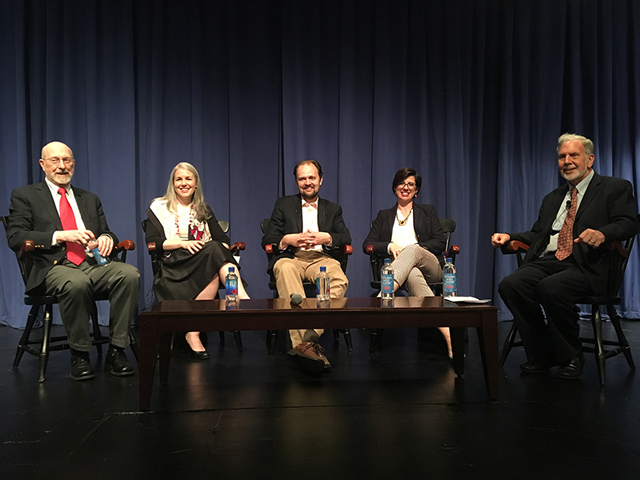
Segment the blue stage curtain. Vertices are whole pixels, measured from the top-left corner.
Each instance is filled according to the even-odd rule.
[[[193,163],[201,173],[205,196],[219,218],[231,221],[230,239],[248,244],[240,265],[252,297],[269,297],[266,257],[260,246],[260,220],[269,216],[276,198],[297,192],[291,169],[301,159],[316,158],[325,171],[321,196],[341,204],[354,241],[354,253],[348,264],[349,296],[371,296],[369,262],[360,247],[378,210],[394,205],[390,182],[398,167],[413,166],[425,177],[418,201],[435,205],[440,216],[455,218],[458,226],[452,240],[463,249],[457,260],[460,293],[495,299],[502,318],[511,318],[495,292],[500,279],[515,268],[515,259],[493,251],[489,237],[496,231],[523,231],[533,225],[543,196],[563,182],[557,173],[556,140],[563,131],[580,132],[596,143],[595,169],[602,174],[624,177],[638,187],[640,76],[640,4],[631,0],[475,0],[421,1],[393,0],[293,1],[117,0],[0,2],[0,130],[1,214],[8,214],[11,189],[44,180],[38,161],[43,144],[57,139],[73,148],[77,161],[73,184],[99,194],[112,231],[138,244],[128,259],[143,273],[140,310],[151,304],[151,270],[140,223],[151,200],[164,193],[172,167],[181,160]],[[0,323],[22,327],[26,318],[22,285],[14,256],[4,241],[0,243]],[[624,281],[622,314],[631,318],[640,318],[638,254],[634,252]]]

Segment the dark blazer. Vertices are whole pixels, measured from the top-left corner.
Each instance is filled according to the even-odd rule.
[[[163,252],[162,246],[167,237],[161,223],[150,208],[146,212],[149,222],[146,228],[145,235],[145,239],[146,243],[155,242],[156,246],[156,250],[161,256]],[[207,221],[209,227],[212,240],[230,245],[230,238],[222,231],[214,214],[211,208],[207,206],[208,209],[211,216]]]
[[[440,260],[441,264],[444,264],[443,254],[446,244],[446,238],[441,226],[436,210],[432,205],[426,204],[419,205],[414,203],[413,216],[415,233],[418,241],[418,244],[432,253]],[[376,218],[372,222],[370,231],[367,237],[363,243],[363,250],[366,254],[366,246],[373,245],[376,252],[380,255],[385,257],[389,256],[387,252],[387,247],[391,241],[393,226],[396,219],[397,203],[392,208],[379,211]]]
[[[605,243],[595,250],[584,243],[573,244],[573,257],[592,287],[596,295],[606,294],[609,263],[609,252],[606,246],[612,242],[625,240],[635,235],[638,231],[637,206],[631,183],[619,178],[601,176],[594,172],[594,175],[576,213],[573,229],[573,238],[577,238],[587,228],[598,230],[605,235]],[[510,234],[512,240],[518,240],[531,245],[524,259],[524,264],[536,260],[547,247],[557,213],[569,188],[568,184],[560,187],[550,193],[543,199],[538,218],[531,230],[525,232]]]
[[[278,245],[285,234],[302,233],[302,203],[301,194],[282,197],[277,200],[267,228],[262,239],[262,247],[271,244]],[[332,237],[332,247],[323,246],[323,251],[337,259],[345,245],[351,244],[350,234],[344,222],[341,207],[337,204],[319,197],[318,204],[318,227],[320,231],[329,233]],[[281,258],[293,258],[296,252],[290,247],[282,252],[275,249],[275,254],[269,259],[268,273],[272,272],[273,265]]]
[[[33,264],[27,280],[26,293],[30,292],[42,284],[46,275],[51,268],[66,257],[66,245],[51,245],[53,233],[62,229],[59,215],[47,184],[43,183],[23,187],[13,190],[11,196],[9,223],[7,230],[7,237],[10,248],[15,251],[19,250],[23,242],[28,239],[33,240],[35,244],[35,251],[33,257]],[[101,235],[108,234],[113,238],[115,244],[119,243],[117,237],[109,230],[100,200],[97,195],[78,188],[72,187],[79,210],[86,229],[91,230],[97,238]]]

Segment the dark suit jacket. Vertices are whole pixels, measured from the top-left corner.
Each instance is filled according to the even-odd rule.
[[[443,255],[446,244],[446,239],[435,209],[432,205],[426,204],[419,205],[414,203],[413,216],[414,214],[414,228],[419,245],[431,252],[440,260],[441,264],[444,264]],[[376,252],[384,257],[388,256],[387,249],[392,237],[393,226],[396,219],[397,203],[392,208],[384,210],[380,210],[371,225],[370,231],[367,237],[363,243],[363,250],[366,254],[366,246],[373,245]]]
[[[301,194],[279,198],[276,202],[267,228],[262,239],[262,247],[271,244],[278,245],[285,234],[302,233],[302,205]],[[332,237],[332,247],[323,246],[323,251],[337,259],[345,245],[351,244],[351,238],[342,216],[342,208],[337,204],[319,197],[318,204],[318,227],[320,231],[329,233]],[[291,247],[280,253],[276,246],[275,253],[269,260],[268,271],[271,275],[273,265],[281,258],[294,258],[295,252]]]
[[[607,293],[607,285],[609,262],[609,250],[605,247],[612,242],[625,240],[635,235],[638,231],[637,206],[631,183],[619,178],[601,176],[594,172],[594,175],[576,213],[573,229],[573,238],[577,238],[587,228],[598,230],[605,235],[605,243],[595,250],[584,243],[574,244],[573,249],[574,260],[583,272],[596,295],[603,295]],[[531,245],[524,259],[524,264],[533,261],[540,257],[548,244],[555,218],[569,188],[569,185],[563,185],[549,194],[543,199],[538,218],[530,231],[510,234],[512,240],[518,240]]]
[[[29,239],[34,241],[36,249],[33,256],[33,264],[27,280],[26,293],[30,292],[42,284],[46,275],[51,268],[66,257],[66,248],[65,244],[52,246],[51,242],[54,232],[62,229],[59,215],[47,184],[43,183],[23,187],[13,190],[11,196],[9,223],[7,230],[7,237],[10,248],[17,252],[25,240]],[[97,195],[78,188],[72,187],[79,210],[86,229],[91,230],[97,238],[101,235],[108,234],[113,238],[115,244],[119,243],[117,237],[109,230],[100,200]]]

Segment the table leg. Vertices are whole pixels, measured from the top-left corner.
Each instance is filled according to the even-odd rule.
[[[450,328],[453,356],[453,363],[454,371],[458,377],[463,377],[464,373],[464,340],[466,328],[464,327],[457,327],[455,328]]]
[[[497,317],[496,312],[482,312],[482,326],[477,328],[477,332],[478,336],[487,393],[491,399],[497,400],[498,396],[499,373],[498,350],[498,340]]]
[[[157,353],[157,334],[153,333],[141,333],[139,340],[140,347],[139,352],[138,366],[139,374],[139,407],[141,411],[149,410],[151,394],[153,383]]]
[[[171,354],[171,346],[174,334],[165,332],[160,334],[159,339],[158,351],[159,363],[159,380],[161,385],[167,384],[168,380],[168,376]]]

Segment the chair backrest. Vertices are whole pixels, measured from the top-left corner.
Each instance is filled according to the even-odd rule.
[[[22,255],[23,251],[15,252],[18,263],[23,281],[26,287],[29,272],[30,272],[32,264],[31,255]],[[0,216],[0,220],[3,226],[6,233],[8,227],[9,217],[7,216]],[[31,247],[35,248],[34,247],[33,242],[31,242]],[[28,241],[24,243],[27,243],[31,241]]]
[[[451,234],[455,232],[456,226],[456,221],[450,218],[445,219],[440,219],[441,226],[445,234],[446,239],[445,252],[449,251],[450,246]]]
[[[264,218],[260,223],[261,229],[263,234],[265,233],[268,226],[270,222],[270,218]]]
[[[230,225],[228,221],[224,220],[219,220],[218,223],[223,233],[227,234],[230,228]]]
[[[609,274],[608,295],[613,297],[617,295],[620,289],[631,251],[635,241],[635,235],[623,242],[614,242],[611,246],[612,252],[610,253]]]

